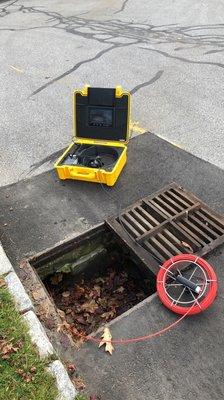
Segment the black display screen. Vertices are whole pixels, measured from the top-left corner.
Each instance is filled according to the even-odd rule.
[[[93,107],[89,107],[88,112],[88,124],[89,126],[104,127],[113,127],[114,112],[113,108]]]

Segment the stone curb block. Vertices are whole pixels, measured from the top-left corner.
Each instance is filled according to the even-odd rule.
[[[16,307],[20,312],[24,312],[23,318],[28,324],[31,340],[37,347],[38,352],[41,358],[46,357],[54,353],[54,349],[45,332],[45,331],[33,310],[33,305],[22,284],[10,262],[0,242],[0,275],[6,275],[5,278],[8,288],[14,299]],[[74,400],[78,393],[71,381],[63,364],[58,359],[49,365],[48,369],[56,379],[56,383],[58,388],[59,394],[56,400]]]
[[[57,389],[58,387],[59,394],[56,400],[74,400],[76,396],[78,393],[71,381],[64,366],[63,365],[58,359],[50,364],[48,369],[51,373],[56,379]]]
[[[10,292],[14,298],[16,305],[20,312],[29,310],[33,308],[32,302],[31,301],[29,297],[25,291],[23,286],[20,280],[16,274],[15,272],[10,272],[5,278],[5,280],[8,286],[8,288]]]
[[[0,243],[0,275],[3,275],[8,273],[12,271],[13,271],[12,265],[11,264],[3,249],[3,248]]]
[[[31,340],[37,347],[40,357],[44,358],[45,357],[50,356],[48,355],[53,354],[54,350],[52,345],[49,340],[39,320],[33,311],[32,310],[27,312],[23,315],[23,317],[28,324]]]

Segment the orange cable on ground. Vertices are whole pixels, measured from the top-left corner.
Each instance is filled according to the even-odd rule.
[[[192,306],[187,312],[174,322],[173,323],[158,331],[145,336],[135,337],[137,338],[123,339],[113,339],[108,341],[104,341],[104,343],[108,343],[125,345],[131,343],[135,343],[145,341],[161,335],[178,325],[190,312],[191,308],[195,306],[196,301]],[[99,339],[94,337],[90,335],[85,336],[80,334],[79,336],[86,340],[94,342],[99,344],[100,343],[102,339]]]

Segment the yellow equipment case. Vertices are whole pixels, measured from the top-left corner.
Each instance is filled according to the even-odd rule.
[[[127,145],[129,138],[130,108],[130,93],[125,91],[118,85],[115,89],[103,88],[91,88],[86,86],[81,90],[74,91],[73,98],[74,138],[72,143],[66,150],[56,163],[55,166],[60,179],[67,179],[80,180],[105,184],[109,186],[113,186],[118,178],[126,162],[127,156]]]

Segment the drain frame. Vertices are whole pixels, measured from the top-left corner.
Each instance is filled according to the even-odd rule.
[[[195,254],[199,256],[205,256],[218,246],[224,243],[224,217],[220,215],[199,199],[192,193],[177,184],[173,182],[151,195],[139,200],[121,212],[119,216],[107,219],[106,223],[114,232],[118,236],[127,244],[132,247],[138,257],[142,258],[152,271],[157,274],[159,265],[168,259],[176,255],[183,253]],[[184,248],[184,244],[190,246]]]
[[[107,241],[112,239],[134,262],[138,267],[139,274],[145,279],[153,280],[154,289],[152,293],[147,295],[144,300],[139,300],[139,302],[111,320],[106,323],[110,324],[118,318],[122,318],[123,314],[130,313],[132,309],[133,309],[147,299],[155,295],[156,289],[156,282],[155,275],[152,271],[139,256],[134,253],[131,247],[126,244],[116,236],[112,230],[103,222],[86,231],[81,234],[65,240],[53,246],[26,259],[21,261],[20,266],[21,270],[24,275],[24,284],[28,293],[33,301],[34,308],[39,318],[43,324],[50,339],[52,341],[59,351],[61,351],[58,345],[62,334],[67,336],[67,339],[73,348],[75,342],[71,342],[70,337],[66,332],[58,332],[57,327],[63,324],[63,319],[58,311],[57,305],[54,299],[50,294],[45,285],[43,276],[39,269],[49,265],[49,263],[53,260],[53,264],[61,261],[61,257],[68,253],[77,251],[81,245],[93,240],[94,245],[95,243],[95,239],[100,243],[107,244]],[[97,330],[97,332],[103,329],[101,325]],[[96,331],[94,331],[90,334],[94,335]],[[55,269],[53,273],[58,273]],[[63,351],[61,355],[63,359]],[[51,326],[49,327],[49,321]]]
[[[61,320],[56,308],[54,301],[50,297],[37,271],[37,266],[43,266],[50,260],[59,258],[63,254],[75,250],[83,240],[90,240],[96,235],[101,235],[102,241],[106,231],[117,239],[122,247],[123,245],[133,258],[138,261],[139,265],[149,277],[156,276],[163,261],[171,256],[175,255],[175,251],[177,242],[171,243],[172,247],[169,251],[170,253],[160,261],[155,259],[149,250],[151,245],[143,247],[144,237],[148,240],[152,237],[156,240],[155,236],[162,235],[165,229],[170,228],[167,230],[170,241],[173,237],[176,241],[185,240],[187,241],[190,236],[190,242],[194,248],[194,254],[201,256],[207,254],[224,242],[224,217],[212,210],[204,203],[191,193],[187,191],[175,183],[171,183],[160,190],[151,195],[139,200],[121,212],[120,216],[109,218],[103,222],[80,234],[65,240],[21,262],[21,271],[27,275],[23,280],[30,297],[32,298],[33,289],[36,285],[42,292],[42,298],[40,304],[34,301],[34,306],[40,319],[43,323],[48,334],[55,344],[57,348],[58,338],[57,326]],[[48,329],[45,324],[45,316],[37,312],[44,302],[49,305],[50,313],[55,321],[55,328]],[[191,224],[195,222],[195,213],[199,213],[200,218],[196,217],[196,228],[192,233],[190,228],[182,227],[183,218],[189,218]],[[131,226],[134,222],[134,232],[137,232],[138,240],[126,230],[120,222],[122,220]],[[203,224],[201,220],[202,216],[207,225],[202,237],[199,235]],[[167,251],[166,246],[166,240],[161,243],[161,249]],[[174,229],[178,224],[178,232],[179,238],[175,236]],[[155,204],[155,197],[161,195],[160,202]],[[131,312],[132,309],[139,306],[141,302],[129,309],[127,313]],[[151,216],[147,211],[147,203],[152,211]],[[179,203],[175,204],[176,197],[180,193]],[[187,252],[186,248],[181,250],[178,246],[179,253]],[[110,321],[109,324],[118,318],[122,318],[123,314]],[[125,214],[131,212],[130,217],[126,219]],[[173,191],[173,195],[169,197],[169,190]],[[168,200],[164,210],[164,200]],[[147,299],[155,296],[155,293],[150,295]],[[136,212],[136,207],[141,213]],[[186,207],[180,208],[181,204]],[[134,219],[137,215],[138,220]],[[191,253],[189,249],[187,253]],[[61,355],[63,358],[63,350]]]

